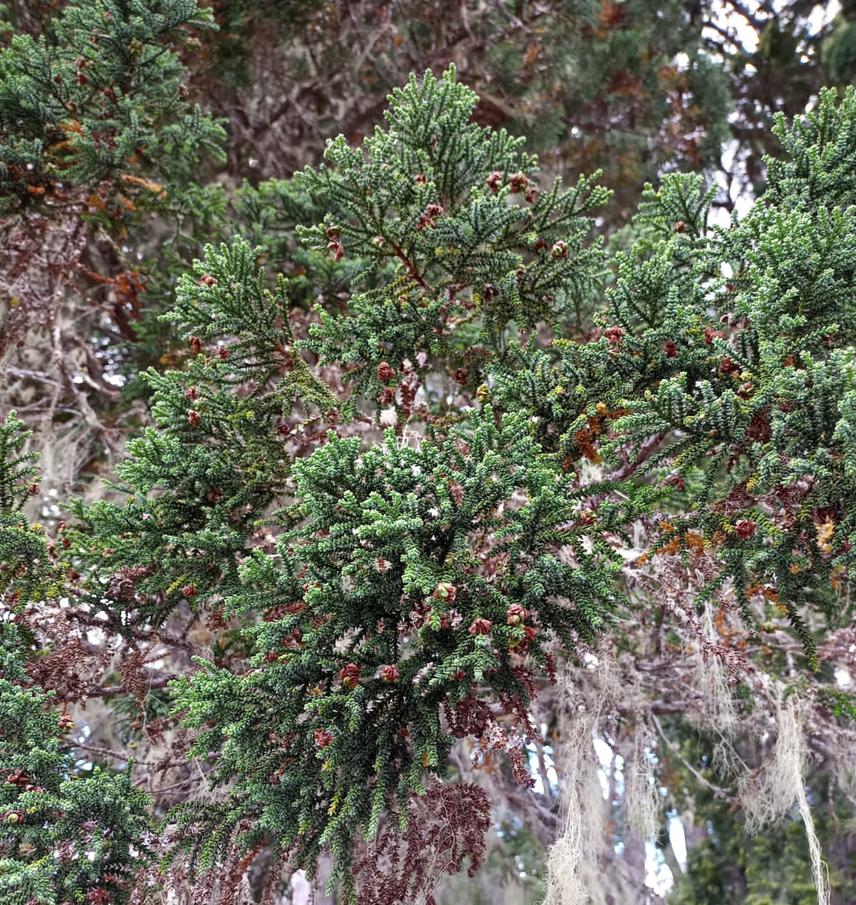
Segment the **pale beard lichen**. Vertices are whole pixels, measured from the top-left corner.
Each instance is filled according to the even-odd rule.
[[[732,746],[733,737],[737,723],[737,713],[727,668],[718,652],[721,645],[721,639],[714,620],[711,601],[706,601],[700,619],[700,629],[703,634],[703,644],[699,645],[695,659],[696,666],[695,683],[701,694],[702,715],[705,727],[710,729],[717,737],[712,756],[713,767],[720,776],[733,773],[737,765],[737,759]]]
[[[648,840],[655,836],[661,824],[661,800],[656,779],[655,766],[656,761],[655,757],[656,741],[648,726],[640,725],[637,729],[634,741],[633,751],[624,768],[625,796],[625,810],[627,825],[643,840]]]
[[[599,848],[604,837],[605,815],[604,800],[597,774],[597,766],[592,741],[592,733],[597,719],[590,714],[583,712],[568,720],[565,732],[565,743],[563,747],[564,775],[561,794],[564,811],[564,818],[561,833],[549,851],[545,905],[605,905],[605,899],[600,888],[597,865]]]
[[[795,696],[785,697],[780,687],[776,693],[776,715],[778,734],[771,757],[758,773],[747,777],[741,785],[740,796],[746,816],[748,831],[757,833],[770,824],[782,820],[795,806],[803,822],[817,895],[818,905],[830,905],[830,892],[827,866],[823,859],[805,789],[804,776],[806,753],[800,718],[799,702]]]

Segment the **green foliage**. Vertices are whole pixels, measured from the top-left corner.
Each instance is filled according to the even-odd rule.
[[[309,310],[320,299],[325,309],[338,307],[356,276],[365,270],[365,262],[354,254],[337,261],[327,250],[310,248],[299,241],[296,234],[298,226],[322,221],[325,209],[313,203],[305,189],[294,179],[269,179],[255,186],[245,182],[236,193],[233,215],[228,218],[229,238],[242,237],[252,246],[263,250],[259,260],[276,272],[287,275],[288,279],[284,286],[292,305]]]
[[[145,376],[152,391],[152,413],[156,425],[128,444],[128,458],[118,467],[119,489],[130,497],[125,505],[105,501],[77,509],[81,522],[76,538],[82,564],[111,571],[106,589],[95,585],[91,603],[101,608],[121,591],[125,599],[113,602],[160,622],[182,599],[197,605],[211,597],[221,597],[237,579],[237,564],[259,517],[282,490],[289,470],[286,442],[289,419],[298,401],[306,406],[306,420],[316,418],[309,411],[327,412],[332,406],[332,396],[292,349],[284,280],[280,280],[276,293],[266,289],[249,245],[239,242],[230,248],[207,249],[205,260],[196,264],[196,277],[184,276],[178,284],[176,309],[169,315],[189,342],[192,353],[185,370],[161,374],[151,369]]]
[[[845,90],[840,97],[838,91],[834,88],[822,90],[815,106],[804,116],[796,118],[790,123],[781,115],[774,118],[773,130],[785,153],[782,157],[768,160],[768,195],[784,207],[810,210],[817,205],[838,206],[845,209],[854,203],[855,194],[852,167],[854,152],[853,136],[856,120],[856,98],[852,89]]]
[[[856,721],[856,696],[852,693],[832,687],[821,687],[816,694],[821,705],[829,709],[836,718]]]
[[[532,698],[566,661],[584,662],[604,631],[639,658],[633,689],[648,697],[648,627],[657,658],[688,642],[725,661],[730,681],[744,667],[794,671],[790,648],[737,642],[727,612],[736,601],[748,628],[772,636],[790,619],[812,669],[845,649],[828,631],[852,618],[850,583],[856,539],[854,310],[856,93],[819,90],[818,49],[831,79],[846,83],[853,68],[853,2],[844,3],[832,27],[812,25],[820,4],[798,0],[753,6],[635,0],[352,2],[141,0],[10,1],[0,9],[0,197],[7,296],[0,351],[10,351],[27,418],[47,410],[58,449],[78,427],[66,404],[86,414],[95,474],[106,440],[126,451],[104,501],[76,506],[77,523],[54,538],[22,514],[36,481],[26,435],[14,415],[0,426],[0,764],[14,767],[0,793],[0,898],[29,905],[141,900],[161,882],[148,872],[131,894],[146,803],[126,777],[79,768],[36,677],[50,672],[52,600],[62,600],[57,632],[98,630],[127,655],[115,673],[78,684],[80,693],[117,702],[109,734],[121,744],[172,738],[184,758],[182,718],[201,760],[162,790],[157,806],[191,796],[173,815],[198,865],[215,869],[195,896],[233,897],[242,871],[261,889],[270,859],[308,868],[332,851],[334,883],[376,905],[423,891],[425,865],[453,872],[482,863],[487,796],[469,783],[450,784],[457,737],[497,780],[530,781],[529,752],[554,744],[530,723]],[[749,845],[737,837],[741,819],[702,795],[711,757],[690,750],[692,798],[710,818],[677,901],[807,902],[812,891],[796,824]],[[692,616],[670,628],[676,566],[674,556],[706,580],[697,607],[721,606],[708,652]],[[543,810],[503,827],[505,849],[531,879],[546,823]],[[852,720],[853,696],[829,684],[829,670],[802,681],[817,720]],[[727,226],[711,214],[748,184],[765,194]],[[632,569],[657,557],[665,604],[642,591]],[[194,96],[231,117],[227,159],[222,125],[191,104]],[[730,198],[709,189],[711,169],[726,172]],[[201,801],[188,792],[197,778],[218,787]],[[707,707],[702,688],[670,706]],[[212,653],[188,670],[187,651],[199,643]],[[811,777],[810,798],[832,797],[823,778]],[[51,349],[27,336],[50,327]],[[761,170],[760,149],[782,148]],[[553,172],[575,174],[568,189]]]
[[[452,67],[438,80],[429,72],[391,94],[386,129],[377,129],[361,148],[351,147],[342,136],[327,144],[326,165],[297,174],[298,183],[328,212],[322,224],[297,231],[313,248],[328,248],[334,258],[356,254],[380,286],[352,296],[345,316],[319,309],[320,322],[307,345],[323,360],[355,364],[349,375],[362,393],[383,393],[384,383],[375,377],[380,362],[459,357],[474,343],[485,342],[497,353],[504,345],[503,333],[510,322],[530,328],[543,319],[553,320],[590,288],[602,260],[597,244],[589,243],[591,224],[586,214],[606,201],[608,193],[585,177],[571,190],[563,190],[558,179],[547,192],[537,188],[535,159],[522,151],[523,140],[470,122],[477,95],[457,81]]]
[[[21,509],[25,501],[31,493],[38,471],[34,464],[37,458],[35,453],[25,451],[26,442],[31,436],[31,432],[25,430],[23,424],[13,411],[0,426],[0,462],[2,466],[0,473],[0,511],[8,516]]]
[[[211,17],[198,9],[195,0],[164,0],[154,3],[131,0],[81,0],[67,5],[48,33],[37,39],[17,34],[0,55],[0,178],[7,209],[55,193],[66,198],[69,187],[94,185],[108,178],[118,181],[127,198],[150,199],[166,192],[151,179],[172,181],[189,177],[202,149],[215,150],[224,135],[220,126],[187,105],[181,95],[182,65],[171,46],[186,26],[207,26]]]
[[[669,176],[656,194],[649,190],[634,224],[639,236],[628,253],[617,253],[617,273],[601,338],[587,344],[561,343],[562,359],[553,367],[540,351],[522,355],[529,368],[498,379],[496,388],[514,404],[525,404],[556,446],[566,454],[616,461],[620,474],[643,464],[642,471],[678,487],[698,488],[680,499],[681,518],[660,548],[683,544],[697,531],[723,567],[710,593],[730,577],[745,615],[751,621],[749,599],[761,597],[790,617],[813,667],[817,662],[805,607],[834,617],[842,603],[831,590],[850,573],[854,535],[852,466],[853,318],[854,220],[843,175],[855,96],[850,90],[837,108],[833,91],[823,94],[816,111],[788,128],[778,126],[788,157],[770,163],[769,189],[745,218],[728,229],[706,227],[710,196],[697,177]]]
[[[370,132],[387,94],[410,74],[457,60],[461,77],[482,96],[474,115],[481,125],[505,126],[512,135],[525,136],[528,150],[560,157],[566,172],[588,172],[603,166],[607,183],[621,199],[604,215],[619,220],[630,214],[642,183],[665,169],[706,168],[715,164],[728,129],[730,75],[720,60],[708,54],[709,35],[702,32],[709,4],[690,6],[680,0],[652,4],[646,0],[552,0],[534,5],[495,3],[403,0],[379,11],[370,3],[358,3],[347,10],[319,2],[220,0],[216,8],[221,30],[197,64],[217,101],[241,110],[241,121],[234,137],[241,174],[253,178],[254,162],[261,160],[259,172],[282,176],[316,158],[325,138],[341,130],[350,137]],[[296,107],[278,100],[289,91],[301,99]],[[258,89],[268,80],[275,86],[272,99]]]
[[[604,544],[587,553],[580,532],[563,527],[573,516],[572,491],[535,445],[524,423],[510,414],[497,424],[489,407],[451,431],[448,437],[411,448],[388,433],[384,443],[361,453],[359,440],[334,438],[294,469],[296,505],[290,514],[298,527],[281,535],[277,555],[254,554],[240,567],[244,591],[227,601],[232,612],[262,614],[264,620],[248,629],[254,669],[241,676],[213,668],[178,685],[177,702],[188,725],[200,729],[196,752],[223,751],[215,772],[221,782],[237,783],[231,820],[254,817],[247,844],[271,837],[278,847],[297,850],[298,863],[311,868],[323,846],[330,845],[338,860],[338,876],[345,880],[352,841],[362,829],[371,838],[384,814],[401,821],[410,793],[422,791],[425,771],[443,769],[453,739],[440,723],[443,711],[467,731],[467,718],[487,719],[486,702],[495,699],[528,703],[533,660],[549,670],[542,641],[555,635],[572,648],[576,636],[591,640],[607,621],[615,598],[611,577],[616,568]],[[572,567],[551,552],[563,543],[572,545],[579,557]]]
[[[35,463],[38,455],[27,451],[27,443],[31,436],[15,413],[11,411],[0,425],[0,592],[10,608],[14,608],[23,596],[24,600],[37,589],[41,589],[49,569],[47,547],[43,532],[38,527],[29,525],[20,511],[27,499],[37,488],[35,481],[38,472]]]
[[[14,623],[0,626],[1,669],[0,674],[0,762],[3,766],[3,783],[0,790],[0,894],[11,905],[58,905],[65,902],[126,902],[131,888],[135,871],[141,865],[140,836],[146,826],[145,809],[148,797],[132,787],[129,774],[114,775],[95,768],[88,776],[72,775],[73,759],[63,736],[69,727],[50,705],[50,697],[27,683],[21,654],[26,643]]]

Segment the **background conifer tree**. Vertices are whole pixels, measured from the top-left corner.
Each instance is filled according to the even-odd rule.
[[[68,736],[75,724],[72,716],[55,708],[50,696],[29,675],[26,662],[39,652],[38,638],[30,622],[30,604],[41,597],[55,598],[64,592],[41,526],[28,524],[19,513],[36,476],[32,455],[24,451],[27,434],[13,412],[0,426],[0,592],[4,618],[0,625],[0,755],[3,782],[0,788],[0,894],[11,905],[126,902],[130,897],[142,859],[142,835],[147,826],[147,796],[131,786],[130,776],[94,768],[78,773]]]

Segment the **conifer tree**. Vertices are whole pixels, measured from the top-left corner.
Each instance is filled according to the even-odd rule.
[[[646,192],[632,226],[633,242],[611,260],[593,236],[591,211],[607,194],[586,177],[569,190],[541,183],[537,163],[513,137],[470,123],[475,97],[449,70],[440,80],[428,73],[391,95],[387,123],[358,149],[342,138],[329,142],[325,164],[297,175],[293,210],[323,211],[320,222],[297,229],[318,272],[326,256],[346,291],[324,297],[312,323],[291,302],[306,289],[307,274],[271,280],[245,240],[210,248],[179,285],[171,319],[190,349],[183,370],[148,373],[156,425],[132,443],[119,475],[128,500],[81,508],[73,548],[91,604],[129,632],[202,610],[241,626],[240,642],[227,660],[209,661],[174,685],[176,711],[195,734],[194,754],[210,758],[210,778],[227,789],[224,803],[186,802],[174,817],[201,868],[245,851],[244,868],[264,848],[311,872],[326,849],[336,860],[331,882],[366,899],[378,882],[407,896],[430,895],[434,879],[423,872],[386,875],[384,865],[412,864],[435,805],[455,812],[454,831],[443,836],[446,869],[476,868],[483,855],[471,829],[485,823],[482,793],[450,778],[453,739],[468,737],[481,759],[504,753],[523,785],[530,781],[522,751],[538,734],[529,713],[536,688],[555,676],[557,659],[579,660],[634,612],[620,553],[641,523],[651,538],[635,567],[671,557],[707,559],[695,609],[735,601],[748,633],[774,633],[789,619],[809,667],[801,694],[814,706],[829,706],[829,690],[809,677],[821,665],[817,645],[846,616],[853,536],[851,471],[853,210],[849,194],[856,93],[824,92],[808,116],[775,126],[785,153],[769,163],[768,190],[745,217],[712,227],[709,213],[714,194],[698,176],[673,175]],[[568,340],[578,305],[601,311],[585,341]]]
[[[362,393],[378,393],[389,401],[397,381],[380,373],[381,360],[410,361],[423,370],[438,359],[465,365],[464,356],[473,345],[489,356],[504,356],[505,330],[510,322],[532,330],[539,321],[553,322],[589,290],[602,264],[597,244],[591,241],[590,211],[604,203],[609,193],[594,184],[597,177],[581,177],[572,190],[563,190],[560,180],[542,189],[534,179],[535,159],[523,152],[521,139],[469,123],[477,99],[474,93],[456,81],[453,67],[438,81],[431,73],[392,93],[387,130],[377,130],[360,149],[350,147],[342,136],[328,145],[324,167],[302,171],[297,181],[327,213],[323,224],[299,232],[312,247],[326,247],[334,258],[358,255],[376,287],[352,297],[345,317],[319,311],[320,326],[312,331],[309,346],[323,361],[356,362],[348,377]]]
[[[11,417],[0,433],[0,901],[222,905],[301,901],[299,866],[358,905],[492,900],[498,887],[536,902],[639,901],[652,851],[673,870],[675,902],[779,899],[847,905],[852,856],[855,635],[852,606],[853,210],[854,96],[819,89],[852,80],[853,3],[603,0],[535,3],[355,0],[349,4],[178,0],[8,0],[0,21],[0,351],[5,367],[2,407],[39,426],[45,490],[38,487],[22,425]],[[60,502],[53,488],[85,480],[89,504]],[[692,848],[685,871],[670,832],[678,812]],[[727,222],[740,191],[755,201]],[[121,772],[90,765],[94,752]]]

